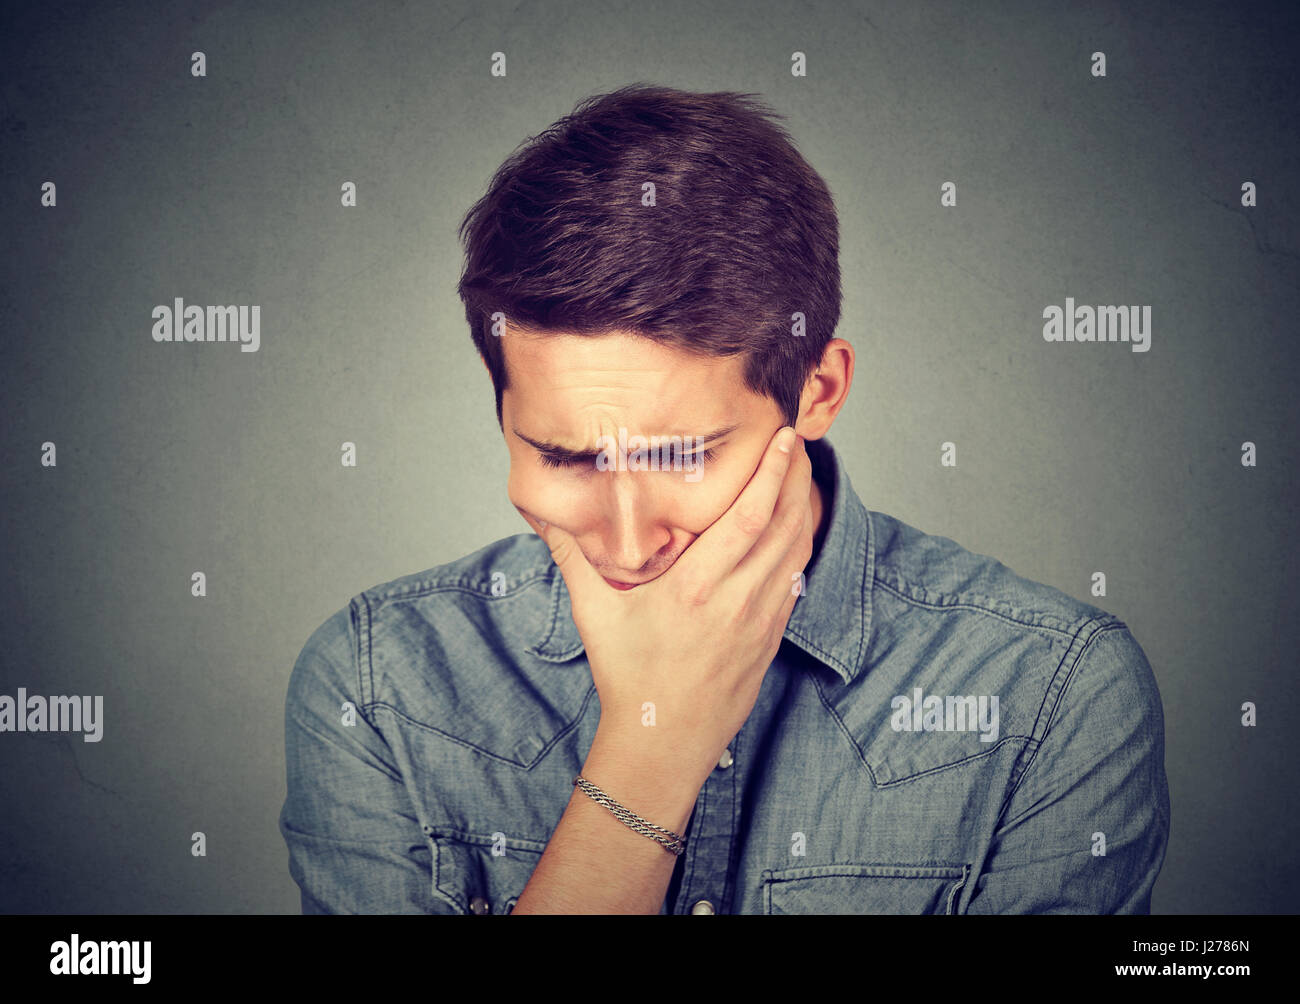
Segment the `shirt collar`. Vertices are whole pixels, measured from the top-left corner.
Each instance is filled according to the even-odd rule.
[[[805,442],[815,476],[829,505],[824,543],[805,571],[804,594],[796,602],[783,637],[835,671],[848,684],[863,668],[871,627],[875,546],[869,514],[853,489],[840,458],[826,438]],[[568,588],[557,568],[553,576],[548,615],[532,652],[550,662],[564,662],[579,656],[584,647],[572,619]]]

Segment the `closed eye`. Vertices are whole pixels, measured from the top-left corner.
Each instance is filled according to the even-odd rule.
[[[677,454],[670,459],[660,461],[660,470],[696,469],[716,460],[716,448],[708,448],[689,454]],[[594,461],[581,461],[539,453],[538,458],[542,466],[549,468],[576,468],[583,467],[595,471],[596,469]],[[633,451],[629,456],[629,465],[640,451]]]

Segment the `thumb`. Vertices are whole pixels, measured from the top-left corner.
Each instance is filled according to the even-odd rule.
[[[598,586],[609,587],[590,564],[572,536],[554,524],[543,524],[540,535],[549,548],[553,560],[559,569],[564,579],[572,600],[576,603],[578,598],[593,594]]]

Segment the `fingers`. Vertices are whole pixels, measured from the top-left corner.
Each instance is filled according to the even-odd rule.
[[[795,431],[786,425],[774,435],[750,480],[730,507],[696,539],[673,566],[678,576],[700,585],[721,580],[731,573],[753,547],[768,525],[797,450]]]
[[[803,441],[800,437],[770,521],[751,549],[737,565],[733,575],[745,588],[750,589],[760,581],[781,573],[787,557],[796,546],[806,526],[811,524],[812,515],[811,494],[812,487],[811,462],[806,453]]]
[[[795,604],[803,594],[805,582],[802,573],[811,558],[815,528],[811,508],[809,506],[804,515],[804,521],[789,547],[778,559],[775,567],[758,581],[751,601],[755,619],[761,625],[771,625],[773,648],[778,647]]]

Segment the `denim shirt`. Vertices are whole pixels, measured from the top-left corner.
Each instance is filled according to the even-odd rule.
[[[999,562],[863,506],[832,446],[824,439],[806,445],[829,504],[827,528],[753,710],[698,794],[661,913],[813,914],[818,913],[1146,913],[1167,846],[1169,815],[1161,702],[1151,667],[1128,626],[1111,614],[1019,576]],[[359,593],[309,637],[290,675],[285,715],[288,793],[279,820],[304,913],[503,914],[513,909],[567,805],[595,734],[601,710],[564,581],[541,538],[530,533],[500,540],[458,560]]]

